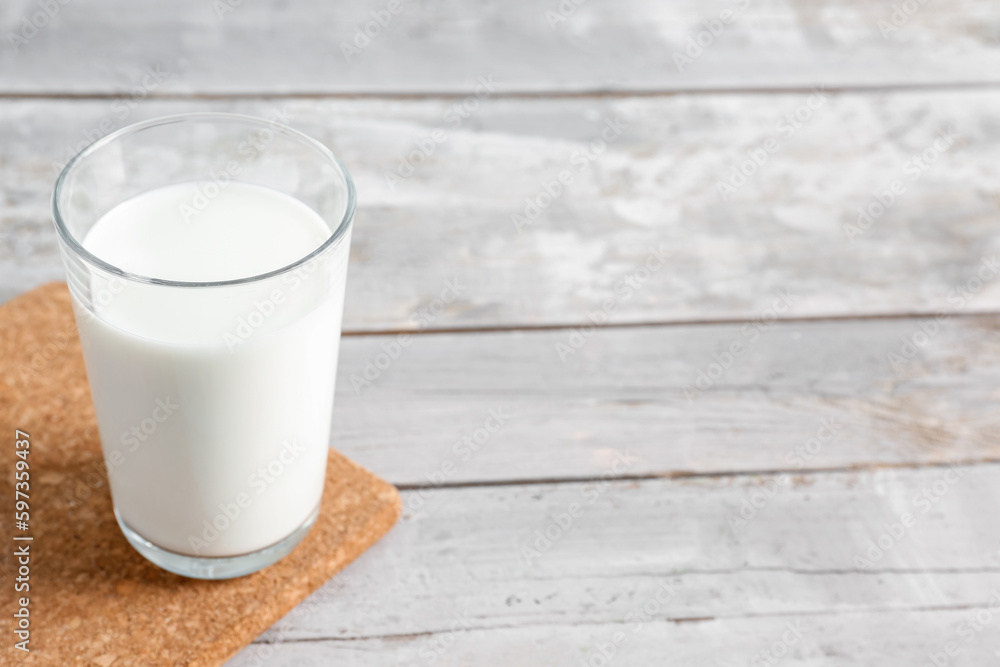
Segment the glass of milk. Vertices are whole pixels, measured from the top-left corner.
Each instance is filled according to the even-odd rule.
[[[139,123],[96,141],[68,164],[55,185],[53,211],[82,346],[117,519],[126,538],[149,561],[188,578],[221,579],[252,573],[284,557],[307,533],[317,517],[324,484],[355,192],[350,176],[332,152],[318,141],[273,121],[227,114],[188,114]]]

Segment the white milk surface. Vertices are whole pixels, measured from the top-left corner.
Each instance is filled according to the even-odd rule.
[[[306,268],[246,285],[219,287],[164,287],[93,275],[89,286],[96,318],[75,302],[79,328],[115,505],[122,519],[145,539],[166,550],[196,556],[236,556],[274,545],[299,527],[318,506],[324,482],[349,240],[346,235],[337,247]],[[205,208],[185,221],[180,208],[194,200],[196,183],[155,189],[118,205],[99,220],[83,241],[84,247],[99,258],[132,274],[186,282],[223,281],[255,276],[285,267],[319,247],[331,233],[317,213],[289,196],[258,186],[233,182]]]

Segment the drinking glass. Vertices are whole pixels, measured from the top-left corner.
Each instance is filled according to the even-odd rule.
[[[279,560],[293,549],[315,523],[324,486],[350,238],[357,197],[349,173],[328,148],[304,134],[273,121],[229,114],[198,113],[166,117],[132,125],[98,140],[70,161],[58,178],[53,195],[53,215],[84,356],[116,517],[127,540],[148,560],[165,569],[191,578],[222,579],[251,573]],[[247,242],[246,228],[227,237],[218,255],[221,279],[184,281],[159,276],[153,266],[181,243],[220,200],[231,202],[262,188],[288,205],[288,213],[267,218],[292,233],[299,213],[321,218],[323,240],[310,250],[260,275],[240,275],[241,254],[263,252]],[[136,210],[136,218],[153,213],[171,215],[169,245],[150,238],[143,256],[154,259],[148,271],[138,254],[128,271],[87,248],[86,235],[112,208],[141,201],[144,194],[166,187],[182,187],[192,195],[171,211]],[[120,232],[122,243],[132,243],[131,222]]]

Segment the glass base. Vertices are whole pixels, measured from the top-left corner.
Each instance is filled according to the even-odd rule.
[[[220,580],[234,578],[251,574],[277,562],[290,553],[309,532],[319,514],[318,505],[302,525],[281,541],[262,550],[234,557],[198,557],[180,554],[165,550],[152,544],[129,527],[123,520],[116,509],[115,516],[122,531],[129,543],[145,558],[154,564],[172,573],[191,578],[210,580]]]

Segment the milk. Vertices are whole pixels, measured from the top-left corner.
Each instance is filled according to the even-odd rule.
[[[172,552],[203,557],[242,555],[276,544],[308,520],[318,508],[324,483],[349,241],[346,235],[335,247],[297,271],[243,285],[219,287],[163,287],[92,274],[88,286],[96,317],[73,297],[115,507],[124,523],[152,544]],[[147,192],[119,205],[101,217],[84,238],[83,246],[94,255],[127,272],[159,279],[189,282],[222,281],[256,276],[285,267],[319,247],[332,233],[319,215],[292,197],[258,186],[233,182],[195,216],[180,214],[196,197],[196,184],[179,184]]]

